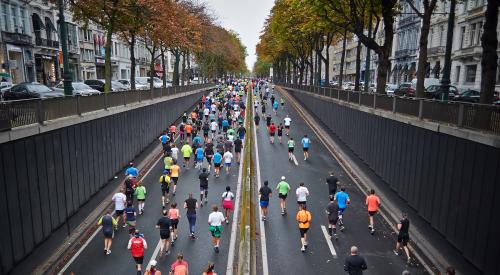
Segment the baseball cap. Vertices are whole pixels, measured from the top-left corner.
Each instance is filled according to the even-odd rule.
[[[157,265],[157,261],[155,260],[151,260],[149,264],[151,265],[149,266],[156,266]]]
[[[286,179],[284,175],[283,177],[282,175],[281,180],[285,180]]]

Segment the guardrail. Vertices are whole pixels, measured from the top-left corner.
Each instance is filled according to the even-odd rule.
[[[88,96],[68,96],[56,98],[20,100],[0,102],[0,131],[7,131],[13,128],[37,123],[42,124],[49,120],[72,116],[81,116],[82,114],[101,110],[107,110],[112,107],[125,106],[176,94],[210,87],[214,85],[209,83],[163,88],[156,88],[152,90],[112,92]]]
[[[459,127],[469,129],[489,132],[500,136],[500,106],[453,101],[444,101],[422,98],[391,96],[383,94],[356,92],[358,91],[349,91],[328,87],[314,86],[283,83],[276,83],[286,88],[296,89],[327,97],[333,98],[337,100],[359,105],[374,109],[378,109],[415,117],[422,120],[426,120],[449,124]]]

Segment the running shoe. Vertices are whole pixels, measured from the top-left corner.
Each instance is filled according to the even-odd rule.
[[[111,250],[107,250],[106,253],[106,255],[110,255],[111,254]]]

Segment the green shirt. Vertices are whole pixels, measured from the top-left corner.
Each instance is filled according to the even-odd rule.
[[[164,165],[165,169],[169,169],[168,170],[171,168],[173,161],[172,157],[168,156],[164,158]]]
[[[288,183],[284,181],[280,181],[282,182],[279,182],[276,189],[277,189],[280,194],[285,195],[287,194],[290,189],[290,187]]]
[[[233,129],[228,129],[227,132],[228,135],[234,135],[235,134],[235,130]]]
[[[134,194],[136,197],[136,198],[141,200],[145,199],[146,192],[146,188],[144,186],[140,186],[136,188]]]
[[[182,146],[181,151],[183,155],[183,157],[190,157],[191,153],[192,153],[192,149],[190,145],[186,144]]]
[[[295,144],[294,140],[289,140],[288,142],[288,146],[289,148],[293,148],[295,145]]]

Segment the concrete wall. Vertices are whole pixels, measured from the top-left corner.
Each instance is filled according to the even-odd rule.
[[[58,228],[65,224],[68,218],[72,216],[117,173],[121,172],[125,165],[156,139],[163,130],[201,97],[199,93],[173,99],[88,121],[0,144],[0,274],[5,274],[52,234]]]
[[[500,149],[469,140],[437,132],[358,110],[303,93],[287,89],[304,106],[318,118],[379,176],[423,218],[463,255],[464,259],[469,261],[485,274],[500,274],[500,269],[500,236],[498,232],[500,225],[498,217],[500,210]]]

